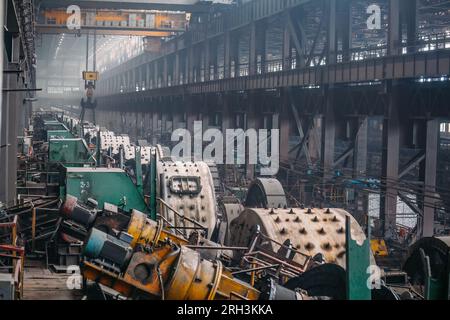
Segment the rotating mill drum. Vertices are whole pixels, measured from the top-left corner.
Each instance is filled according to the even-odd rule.
[[[208,233],[206,238],[210,238],[217,224],[217,213],[215,193],[213,179],[209,168],[207,164],[203,162],[182,162],[158,161],[157,169],[158,175],[157,180],[158,195],[168,206],[163,207],[160,214],[171,224],[175,227],[181,227],[185,237],[189,237],[195,225],[188,221],[177,216],[172,209],[176,210],[179,214],[195,221],[205,227]]]
[[[345,224],[346,216],[350,216],[351,222],[351,237],[361,245],[366,238],[364,232],[358,223],[349,213],[342,209],[302,209],[298,208],[286,209],[265,209],[255,208],[245,210],[238,218],[232,221],[230,231],[233,236],[229,245],[234,246],[248,246],[255,236],[255,230],[259,227],[262,234],[280,243],[290,243],[294,249],[311,257],[321,254],[325,263],[333,263],[345,268],[346,263],[345,252],[346,248],[345,231]],[[280,246],[271,241],[266,241],[260,245],[274,252],[279,252]],[[304,256],[296,254],[292,259],[300,264],[304,264]]]
[[[220,261],[212,262],[201,258],[199,253],[188,248],[182,247],[176,266],[174,268],[173,274],[168,284],[166,284],[167,299],[172,300],[223,300],[236,298],[246,300],[258,300],[260,293],[248,284],[233,277],[229,271],[225,269]]]
[[[274,178],[258,178],[252,182],[249,187],[246,199],[245,206],[252,208],[283,208],[287,207],[287,201],[285,193],[280,181]]]

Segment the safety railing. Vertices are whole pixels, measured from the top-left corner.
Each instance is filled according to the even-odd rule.
[[[18,245],[18,218],[16,215],[11,222],[0,223],[0,230],[9,230],[10,234],[10,243],[0,244],[0,260],[3,260],[7,265],[6,266],[14,281],[14,299],[23,299],[24,268],[25,256],[25,248]]]
[[[270,272],[277,277],[286,280],[294,277],[306,271],[310,264],[312,257],[296,249],[291,245],[285,243],[281,243],[265,235],[258,229],[257,229],[247,251],[243,255],[241,261],[244,265],[250,266],[249,269],[234,272],[234,274],[243,273],[250,273],[251,279],[251,285],[254,285],[257,274],[262,271],[266,272]],[[270,244],[280,249],[277,252],[270,250]]]
[[[318,55],[299,61],[295,55],[283,62],[282,58],[260,62],[255,65],[255,75],[250,75],[250,63],[243,63],[237,64],[232,60],[229,66],[229,73],[225,72],[225,66],[216,67],[218,74],[206,74],[204,70],[198,69],[192,70],[192,77],[183,76],[178,83],[172,82],[169,88],[160,78],[156,86],[150,82],[150,90],[145,90],[146,96],[149,91],[191,85],[193,93],[197,93],[197,87],[201,87],[203,91],[223,87],[225,91],[232,90],[237,87],[245,85],[259,88],[289,86],[315,86],[327,83],[363,82],[375,80],[422,77],[428,77],[429,72],[437,76],[448,74],[446,66],[450,42],[447,36],[442,36],[439,40],[444,49],[424,49],[423,44],[413,45],[402,44],[398,49],[399,55],[390,55],[386,46],[384,45],[352,49],[345,53],[341,51],[337,53],[337,62],[330,64],[326,56]],[[121,89],[121,93],[132,93]],[[232,83],[233,87],[228,88]]]
[[[208,232],[208,229],[200,223],[188,217],[181,213],[166,202],[162,198],[157,198],[157,206],[159,203],[159,216],[163,221],[165,227],[171,229],[177,234],[183,237],[186,237],[186,230],[192,230],[201,231],[206,236]],[[171,211],[174,215],[173,222],[169,221],[168,216]]]
[[[20,224],[20,230],[24,244],[30,252],[39,252],[38,250],[42,248],[43,243],[48,239],[52,237],[56,231],[59,217],[57,206],[60,200],[56,197],[35,195],[25,195],[27,200],[16,206],[10,207],[8,211],[10,217],[14,217]],[[4,239],[4,237],[0,235],[0,240]]]

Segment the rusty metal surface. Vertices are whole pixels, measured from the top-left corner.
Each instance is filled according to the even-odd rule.
[[[322,254],[326,262],[337,264],[345,268],[345,216],[351,216],[351,229],[352,238],[361,244],[366,237],[363,231],[355,219],[342,209],[306,209],[294,208],[292,209],[247,209],[236,219],[232,222],[231,227],[232,240],[230,244],[237,246],[247,246],[251,240],[256,226],[259,225],[262,233],[270,238],[282,243],[288,240],[292,243],[293,248],[309,256],[313,256],[320,253]],[[268,249],[277,252],[281,247],[271,242],[267,242]],[[304,257],[296,255],[293,259],[302,265]]]
[[[272,178],[257,178],[250,186],[248,190],[246,201],[246,207],[267,208],[283,208],[287,206],[287,201],[285,193],[283,188],[279,180]]]
[[[218,238],[218,242],[225,244],[229,243],[231,238],[230,229],[230,225],[233,220],[239,217],[240,213],[244,212],[244,206],[239,202],[235,202],[231,203],[221,202],[219,206],[221,214],[221,221],[218,232],[219,232]]]
[[[215,194],[213,180],[208,165],[203,162],[163,162],[159,161],[157,170],[159,174],[157,183],[158,193],[163,200],[171,207],[176,210],[181,214],[196,221],[207,228],[208,232],[209,239],[216,225],[217,219],[216,213],[217,211]],[[199,192],[192,190],[193,183],[189,182],[189,187],[186,182],[187,191],[183,193],[174,191],[170,183],[174,184],[173,179],[192,178],[198,179],[200,186]],[[184,219],[180,219],[172,210],[165,208],[161,215],[170,223],[175,227],[193,227],[194,225]],[[183,229],[184,236],[188,237],[190,233],[188,229]],[[180,182],[176,187],[182,188]]]
[[[234,278],[222,265],[220,261],[212,262],[201,258],[199,253],[183,246],[172,278],[167,286],[167,298],[170,300],[204,300],[227,299],[236,298],[253,300],[259,298],[259,292],[246,283],[240,281]]]
[[[176,235],[173,230],[163,228],[162,221],[160,220],[157,222],[147,218],[145,214],[136,210],[133,210],[129,224],[128,223],[127,233],[131,235],[133,239],[130,245],[133,249],[136,245],[149,246],[156,246],[159,242],[164,241],[168,239],[175,243],[179,245],[183,245],[188,244],[188,240],[182,237]]]
[[[148,243],[155,240],[157,232],[157,222],[147,219],[146,215],[136,210],[132,210],[130,221],[128,226],[127,233],[131,235],[133,239],[130,245],[133,249],[138,243]]]

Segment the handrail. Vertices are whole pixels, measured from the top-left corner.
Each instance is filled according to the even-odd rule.
[[[0,250],[8,252],[13,252],[9,255],[1,254],[1,256],[9,258],[13,260],[11,268],[13,269],[12,275],[13,273],[14,282],[17,284],[15,294],[15,298],[21,299],[23,296],[24,263],[25,259],[25,248],[22,246],[17,246],[17,242],[18,238],[17,233],[18,225],[18,217],[19,216],[15,215],[13,221],[5,223],[0,223],[0,228],[11,228],[11,244],[0,244]]]
[[[201,229],[205,231],[207,231],[207,228],[198,222],[192,219],[187,217],[179,212],[162,199],[161,198],[157,198],[157,201],[159,201],[161,205],[165,207],[176,214],[176,215],[182,219],[194,224],[194,225],[198,227],[197,229]]]

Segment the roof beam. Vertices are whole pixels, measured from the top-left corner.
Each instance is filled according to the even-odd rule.
[[[95,30],[97,35],[104,35],[127,36],[134,36],[157,37],[166,37],[171,36],[172,32],[154,30],[146,28],[132,27],[113,27],[91,26],[87,26],[83,27],[79,30],[70,30],[64,27],[59,26],[55,25],[40,25],[39,23],[36,27],[37,32],[41,34],[84,34],[91,33]]]
[[[207,1],[193,0],[174,0],[170,1],[158,0],[124,0],[120,1],[104,0],[41,0],[40,5],[46,8],[65,8],[71,5],[77,5],[84,9],[124,9],[147,10],[178,11],[183,11],[195,13],[208,12],[211,2]]]

